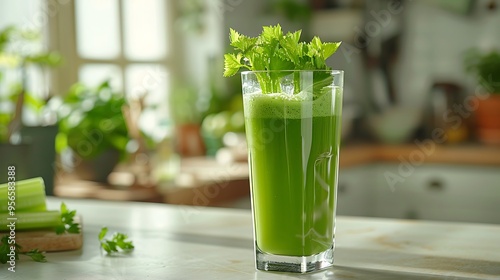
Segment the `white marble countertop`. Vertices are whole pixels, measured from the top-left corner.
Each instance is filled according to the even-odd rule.
[[[335,266],[328,270],[313,274],[287,274],[256,271],[254,267],[251,215],[250,211],[126,202],[111,202],[64,199],[70,209],[76,209],[83,218],[84,248],[78,251],[47,253],[48,263],[38,263],[25,259],[19,262],[15,273],[7,271],[7,265],[0,265],[0,279],[208,279],[414,279],[500,279],[500,225],[469,224],[344,217],[337,217],[337,248],[335,254]],[[101,226],[108,226],[110,230],[128,233],[137,248],[130,256],[105,257],[100,254],[97,236]],[[49,198],[50,209],[58,209],[61,199]]]

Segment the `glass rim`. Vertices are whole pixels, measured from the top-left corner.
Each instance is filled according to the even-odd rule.
[[[344,71],[342,70],[338,70],[334,69],[330,70],[324,70],[326,69],[318,70],[315,69],[311,70],[303,70],[297,69],[299,70],[252,70],[246,70],[241,72],[242,76],[244,74],[260,73],[264,73],[283,72],[291,72],[289,73],[296,72],[330,72],[335,75],[344,74]]]

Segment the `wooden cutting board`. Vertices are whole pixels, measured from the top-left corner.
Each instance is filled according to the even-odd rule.
[[[25,252],[35,249],[46,252],[76,250],[81,248],[83,244],[83,239],[81,217],[75,217],[75,222],[80,223],[80,234],[65,234],[57,235],[54,230],[45,230],[23,231],[16,232],[16,243],[22,247],[20,251]]]

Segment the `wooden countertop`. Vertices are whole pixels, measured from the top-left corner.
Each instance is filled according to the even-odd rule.
[[[455,146],[429,145],[422,148],[415,144],[413,145],[408,144],[395,146],[383,145],[353,145],[342,147],[340,157],[340,168],[379,162],[401,162],[402,160],[413,161],[422,161],[424,163],[459,164],[480,165],[500,165],[500,146],[481,146],[477,145],[471,146]]]
[[[131,202],[111,202],[65,199],[69,209],[76,209],[84,221],[83,235],[84,243],[82,250],[65,252],[47,253],[47,263],[38,263],[24,259],[17,262],[15,273],[7,272],[7,265],[1,267],[0,279],[179,279],[204,279],[208,280],[223,279],[333,279],[498,279],[500,272],[500,226],[495,225],[415,221],[388,219],[338,217],[336,228],[336,245],[333,268],[312,274],[269,273],[255,270],[251,212],[242,210],[168,205]],[[101,226],[107,226],[111,232],[117,231],[126,233],[134,243],[135,249],[131,255],[120,257],[106,257],[101,255],[97,237]],[[49,198],[48,207],[57,210],[62,199]]]

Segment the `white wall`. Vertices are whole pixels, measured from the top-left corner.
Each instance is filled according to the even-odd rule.
[[[182,34],[176,34],[181,41],[177,47],[179,52],[182,53],[182,63],[185,63],[183,71],[183,76],[189,80],[186,82],[193,82],[199,87],[206,87],[207,83],[207,79],[208,59],[213,56],[222,58],[224,45],[223,34],[222,34],[224,18],[223,10],[221,9],[223,0],[206,0],[206,12],[203,21],[204,27],[202,33],[188,32],[182,32]],[[223,73],[222,65],[219,73]],[[219,61],[222,63],[222,59]]]
[[[404,102],[410,103],[421,102],[434,80],[439,79],[451,80],[468,86],[470,91],[474,81],[464,72],[463,57],[465,51],[471,48],[476,47],[483,49],[500,48],[500,11],[488,12],[484,8],[488,1],[478,1],[478,11],[471,16],[462,15],[448,11],[423,1],[414,1],[409,4],[407,28],[404,41],[401,65],[401,75],[398,87]]]
[[[266,0],[220,0],[225,3],[224,18],[225,16],[224,34],[226,41],[226,46],[228,46],[229,28],[232,28],[239,32],[248,36],[256,36],[260,34],[262,30],[262,26],[275,25],[279,23],[285,32],[290,31],[294,31],[300,29],[305,29],[305,27],[299,23],[293,23],[286,19],[280,16],[270,12],[268,6],[270,1]]]

